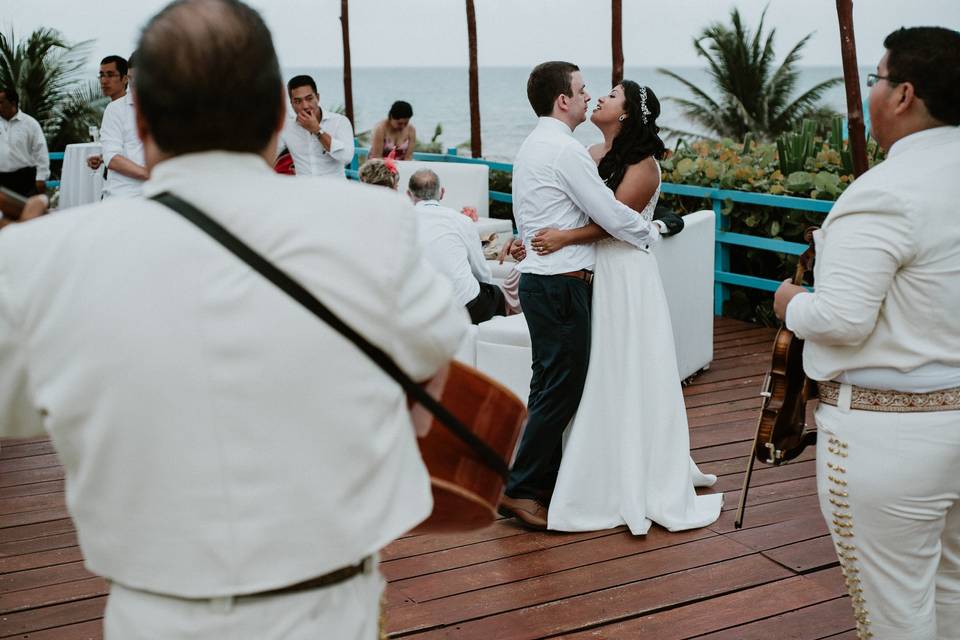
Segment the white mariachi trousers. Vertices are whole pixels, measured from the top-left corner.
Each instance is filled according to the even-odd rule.
[[[852,600],[859,638],[882,640],[911,640],[960,639],[960,411],[913,413],[892,413],[849,410],[850,385],[841,385],[838,407],[820,404],[815,414],[819,432],[817,448],[817,483],[821,509],[829,527]]]
[[[336,639],[341,640],[374,640],[378,639],[379,605],[384,583],[378,569],[356,576],[336,585],[284,595],[245,598],[234,601],[230,599],[187,600],[130,589],[116,583],[112,585],[104,620],[105,640],[269,640],[273,639],[296,640]]]

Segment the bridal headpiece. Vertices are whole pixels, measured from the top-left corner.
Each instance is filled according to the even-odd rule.
[[[643,124],[649,124],[649,118],[652,114],[647,105],[647,88],[644,86],[640,86],[640,108],[642,116],[642,120]]]

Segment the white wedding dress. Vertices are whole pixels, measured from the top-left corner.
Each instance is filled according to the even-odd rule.
[[[697,496],[693,487],[714,485],[717,476],[702,474],[690,457],[688,425],[676,360],[671,320],[655,256],[626,243],[614,239],[598,242],[592,304],[592,340],[587,379],[577,414],[566,431],[561,465],[548,512],[548,529],[563,531],[588,531],[608,529],[626,524],[634,535],[645,535],[653,521],[671,531],[703,527],[718,519],[723,501],[722,493]],[[650,221],[659,196],[659,188],[641,214]]]

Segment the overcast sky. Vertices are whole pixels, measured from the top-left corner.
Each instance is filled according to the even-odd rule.
[[[626,65],[701,66],[691,46],[692,38],[709,22],[726,19],[731,8],[738,7],[749,25],[755,25],[764,7],[769,4],[766,23],[777,28],[777,50],[780,55],[807,33],[815,32],[801,64],[812,66],[840,64],[835,0],[623,0],[623,37]],[[610,66],[610,0],[476,0],[479,58],[480,66],[530,66],[546,59],[568,59],[582,66]],[[460,0],[351,0],[350,5],[351,50],[354,66],[467,66],[465,3]],[[91,67],[109,53],[129,54],[145,21],[167,2],[163,0],[101,0],[94,2],[55,0],[0,0],[0,28],[8,35],[12,27],[19,37],[41,26],[57,28],[71,41],[97,39]],[[283,67],[339,67],[342,63],[339,0],[251,0],[269,22]],[[856,0],[854,7],[858,60],[862,66],[874,66],[883,53],[882,40],[887,33],[901,26],[936,25],[960,28],[960,0]]]

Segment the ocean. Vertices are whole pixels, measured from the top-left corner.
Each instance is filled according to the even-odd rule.
[[[445,148],[466,143],[470,138],[468,72],[466,68],[435,67],[409,68],[365,68],[353,68],[353,97],[357,132],[367,131],[386,115],[394,100],[405,100],[412,104],[419,140],[430,140],[438,123],[444,129],[439,138]],[[526,99],[526,82],[530,69],[526,67],[481,67],[479,71],[482,147],[484,157],[492,160],[511,161],[523,140],[535,124],[536,119]],[[689,92],[681,83],[657,72],[655,68],[626,66],[624,77],[650,86],[661,100],[662,114],[658,121],[661,126],[682,129],[692,128],[676,107],[663,98],[670,96],[689,98]],[[344,104],[342,74],[340,68],[290,68],[284,70],[285,79],[301,73],[311,74],[317,82],[321,105],[330,110]],[[801,69],[795,96],[828,78],[843,76],[841,67],[807,67]],[[581,70],[594,105],[596,98],[610,89],[610,68],[595,67]],[[672,70],[715,96],[708,73],[702,68],[672,68]],[[842,83],[824,96],[824,103],[840,112],[845,112],[845,96]],[[575,136],[587,145],[602,139],[599,130],[588,121],[576,129]],[[871,70],[863,67],[861,74],[861,82]]]

